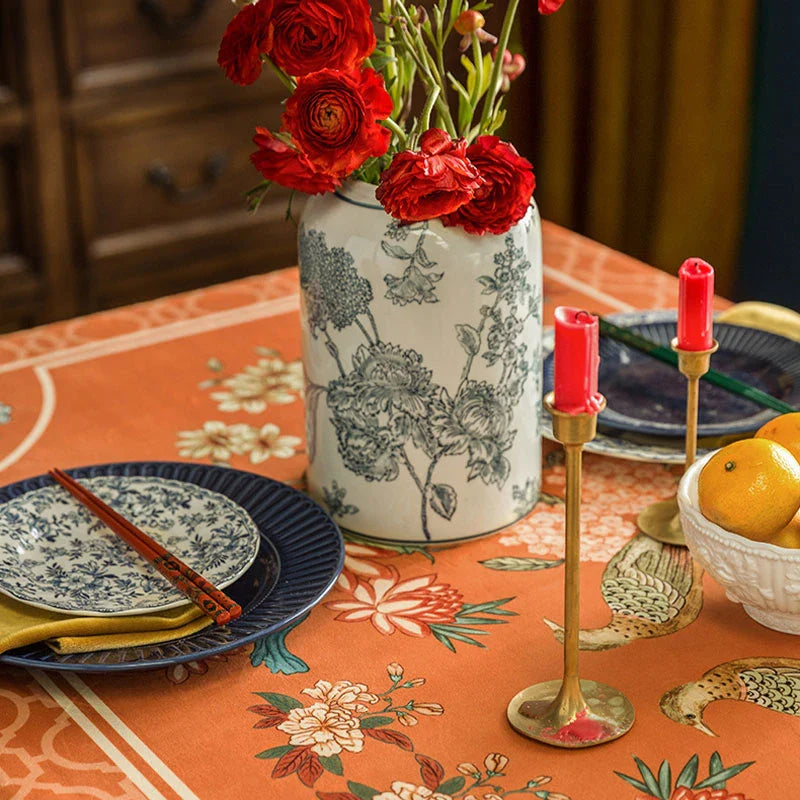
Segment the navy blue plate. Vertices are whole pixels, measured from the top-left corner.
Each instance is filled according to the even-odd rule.
[[[676,369],[613,339],[601,336],[599,386],[609,405],[598,419],[605,428],[672,437],[685,436],[686,380]],[[713,368],[800,408],[800,343],[764,331],[717,322],[713,332],[720,345],[720,350],[711,357]],[[702,437],[753,432],[778,413],[701,380],[698,435]],[[646,338],[667,347],[676,333],[675,322],[658,322],[630,325],[631,329]],[[544,361],[544,392],[552,391],[553,383],[553,354]]]
[[[35,644],[9,651],[0,657],[0,663],[24,667],[68,671],[103,672],[158,668],[177,663],[201,659],[236,648],[286,627],[310,610],[332,587],[343,566],[344,546],[338,527],[323,509],[303,494],[279,482],[254,474],[224,467],[174,462],[129,462],[70,469],[70,473],[78,479],[107,475],[146,475],[187,482],[225,495],[249,513],[260,532],[260,549],[255,561],[245,574],[225,590],[244,610],[239,619],[221,628],[211,627],[181,639],[155,645],[76,654],[58,654],[43,644]],[[0,489],[0,503],[53,483],[49,476],[37,476]]]

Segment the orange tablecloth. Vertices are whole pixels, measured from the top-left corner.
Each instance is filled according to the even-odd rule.
[[[640,758],[655,772],[668,759],[673,786],[682,767],[697,753],[699,782],[716,750],[725,766],[756,762],[728,781],[728,789],[759,800],[796,799],[800,740],[800,648],[796,639],[760,627],[693,566],[689,555],[635,538],[634,518],[643,505],[674,493],[676,473],[663,467],[590,456],[586,458],[582,591],[585,628],[582,676],[609,682],[628,693],[638,719],[631,734],[604,747],[568,753],[521,739],[505,722],[506,703],[521,687],[561,675],[561,648],[545,620],[562,618],[563,468],[557,449],[546,443],[545,497],[528,518],[490,538],[447,550],[405,552],[348,544],[347,570],[338,587],[285,637],[285,648],[269,659],[263,642],[208,660],[148,673],[80,676],[0,668],[0,798],[202,798],[261,798],[343,800],[380,796],[380,800],[533,797],[555,800],[633,800],[640,792],[613,773],[640,776],[632,757]],[[243,456],[217,451],[218,460],[298,484],[304,470],[302,400],[235,408],[226,401],[224,380],[265,359],[273,369],[300,359],[296,270],[285,271],[0,337],[0,475],[5,483],[60,467],[120,460],[191,458],[213,422],[262,427],[264,446]],[[553,225],[545,225],[545,286],[547,313],[564,302],[601,312],[674,306],[675,279]],[[324,727],[334,738],[299,759],[306,731]],[[690,716],[706,704],[704,723],[717,739],[692,726]],[[659,703],[666,691],[694,683],[672,702]]]

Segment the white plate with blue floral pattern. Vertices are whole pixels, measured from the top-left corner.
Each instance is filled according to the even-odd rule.
[[[91,616],[117,616],[158,612],[186,604],[186,597],[80,503],[56,483],[18,495],[0,505],[0,592],[17,600],[39,608],[64,613]],[[229,585],[246,572],[258,554],[260,533],[247,511],[222,494],[191,483],[154,476],[130,475],[104,475],[81,480],[82,484],[159,543],[221,589]]]

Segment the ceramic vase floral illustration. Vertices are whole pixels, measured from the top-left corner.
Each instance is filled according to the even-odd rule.
[[[448,542],[482,535],[509,525],[529,510],[520,506],[520,489],[534,503],[540,480],[541,286],[541,226],[535,205],[504,235],[473,236],[457,228],[445,228],[438,220],[401,224],[387,215],[375,198],[375,186],[353,181],[335,192],[310,198],[299,231],[303,348],[307,390],[308,483],[312,495],[322,502],[335,498],[331,511],[343,528],[369,537],[406,542]]]

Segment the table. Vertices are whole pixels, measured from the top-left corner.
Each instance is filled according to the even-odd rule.
[[[716,750],[725,766],[755,762],[728,782],[729,791],[755,798],[797,798],[800,696],[800,649],[795,639],[758,626],[682,551],[668,551],[636,534],[634,519],[641,508],[674,492],[677,472],[661,466],[586,456],[582,582],[583,677],[604,680],[624,690],[634,703],[638,719],[630,735],[600,748],[560,751],[523,739],[507,726],[504,709],[514,692],[532,683],[560,676],[562,651],[547,620],[561,619],[564,467],[558,449],[546,442],[543,500],[528,518],[489,538],[433,553],[348,544],[347,569],[339,585],[300,625],[276,638],[206,661],[130,675],[67,675],[0,668],[0,798],[197,798],[211,800],[232,798],[429,800],[537,797],[552,800],[632,800],[642,793],[613,772],[640,777],[633,756],[650,766],[657,779],[662,761],[669,760],[672,780],[696,753],[702,778]],[[5,483],[60,467],[117,460],[188,458],[213,421],[269,427],[264,438],[297,437],[261,450],[257,464],[244,455],[216,454],[231,464],[298,485],[304,469],[301,399],[254,410],[223,410],[219,380],[267,357],[293,363],[300,358],[297,272],[292,269],[0,337],[0,475]],[[676,279],[551,224],[544,224],[546,314],[565,302],[602,312],[675,306]],[[315,759],[295,755],[306,734],[325,727],[334,734]],[[689,724],[707,702],[703,722],[718,739]],[[659,709],[662,695],[686,683],[694,684],[663,702],[672,719]]]

